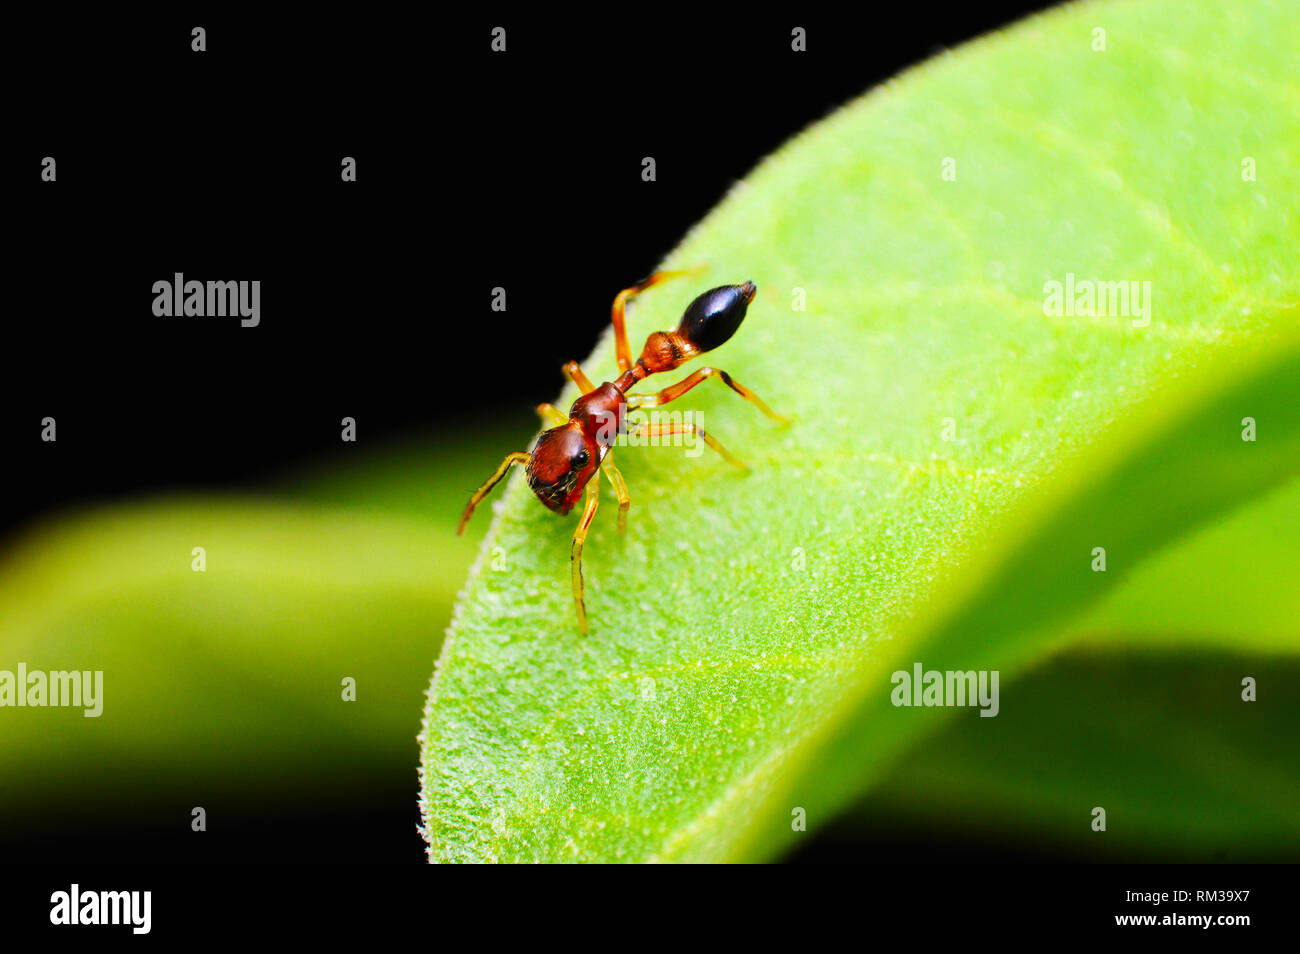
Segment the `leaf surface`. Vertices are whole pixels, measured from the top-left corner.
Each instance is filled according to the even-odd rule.
[[[1297,7],[1279,2],[1184,4],[1159,1],[1071,5],[927,63],[819,123],[760,165],[669,257],[668,265],[711,264],[699,286],[665,285],[639,298],[629,322],[635,347],[649,331],[671,327],[700,287],[752,278],[762,289],[738,335],[708,358],[798,421],[781,431],[723,388],[705,384],[681,403],[755,470],[740,477],[710,454],[691,459],[679,447],[617,450],[633,499],[629,531],[618,536],[608,496],[586,546],[590,637],[576,634],[567,571],[571,525],[543,509],[516,475],[487,538],[506,571],[481,558],[464,592],[430,690],[422,742],[425,821],[433,860],[703,860],[772,858],[791,844],[791,811],[804,809],[812,826],[826,824],[954,713],[891,707],[889,673],[899,667],[1000,669],[1009,695],[1016,676],[1080,637],[1070,625],[1187,533],[1281,487],[1297,473],[1296,250],[1300,227]],[[1096,317],[1045,308],[1050,282],[1150,282],[1149,308]],[[595,381],[613,374],[609,339],[583,365]],[[1096,546],[1107,547],[1108,571],[1089,568]],[[1258,441],[1241,440],[1244,417],[1258,421]],[[1162,600],[1178,601],[1176,577]]]

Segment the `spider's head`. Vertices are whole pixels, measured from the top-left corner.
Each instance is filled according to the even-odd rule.
[[[526,471],[528,484],[540,500],[550,509],[562,515],[570,513],[599,464],[598,449],[575,423],[571,422],[544,431],[538,439]]]

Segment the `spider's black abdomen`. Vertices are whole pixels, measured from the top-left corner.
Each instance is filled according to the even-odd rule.
[[[705,292],[692,301],[685,311],[676,331],[700,352],[708,351],[720,346],[732,337],[744,319],[748,306],[757,288],[751,280],[742,284],[721,286]]]

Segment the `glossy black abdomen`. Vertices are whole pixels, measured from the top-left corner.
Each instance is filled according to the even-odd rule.
[[[701,353],[720,346],[733,336],[743,321],[756,289],[753,282],[746,282],[740,285],[725,285],[707,291],[692,301],[685,311],[676,331]]]

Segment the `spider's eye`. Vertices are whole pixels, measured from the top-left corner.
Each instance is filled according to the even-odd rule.
[[[585,467],[588,463],[590,459],[589,453],[586,449],[582,449],[571,459],[574,467],[579,469]]]

